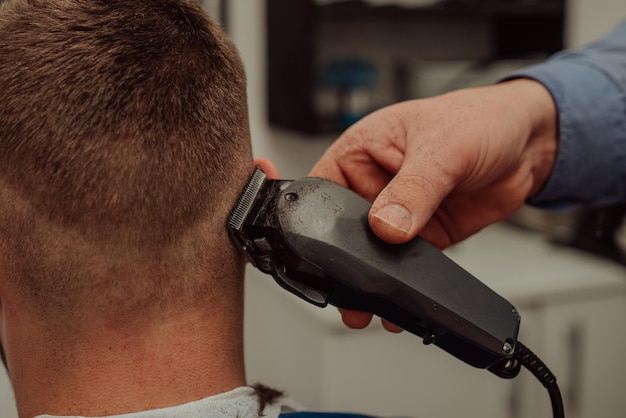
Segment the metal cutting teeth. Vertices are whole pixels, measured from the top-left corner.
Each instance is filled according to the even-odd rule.
[[[253,205],[254,201],[266,178],[265,174],[258,166],[250,176],[246,185],[229,217],[228,223],[231,228],[238,231],[240,230]]]

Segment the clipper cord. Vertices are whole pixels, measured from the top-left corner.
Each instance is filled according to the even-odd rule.
[[[561,395],[556,378],[544,363],[529,349],[518,340],[514,357],[539,380],[548,391],[552,405],[553,417],[556,418],[564,418],[564,409]]]

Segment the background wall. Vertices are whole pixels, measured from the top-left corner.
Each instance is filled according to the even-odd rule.
[[[569,47],[577,47],[594,40],[602,36],[610,29],[623,20],[626,16],[626,3],[622,0],[567,0],[566,17],[567,21],[566,32],[566,45]]]

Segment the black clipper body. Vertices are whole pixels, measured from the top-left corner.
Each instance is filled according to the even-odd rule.
[[[433,343],[472,366],[488,369],[502,377],[514,377],[519,369],[511,370],[511,360],[517,341],[520,318],[512,305],[456,264],[441,252],[419,237],[403,245],[392,245],[379,240],[369,228],[367,219],[370,203],[351,191],[333,182],[317,178],[305,178],[293,181],[268,179],[258,168],[251,177],[229,219],[229,228],[236,244],[246,252],[255,266],[265,273],[271,274],[281,286],[309,302],[322,307],[329,304],[342,308],[371,312],[423,338],[425,343]]]

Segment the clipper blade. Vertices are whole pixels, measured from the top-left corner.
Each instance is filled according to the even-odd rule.
[[[240,231],[244,221],[249,213],[253,205],[257,195],[263,184],[266,178],[265,174],[258,166],[250,176],[248,181],[229,217],[228,224],[231,229],[238,231]]]

